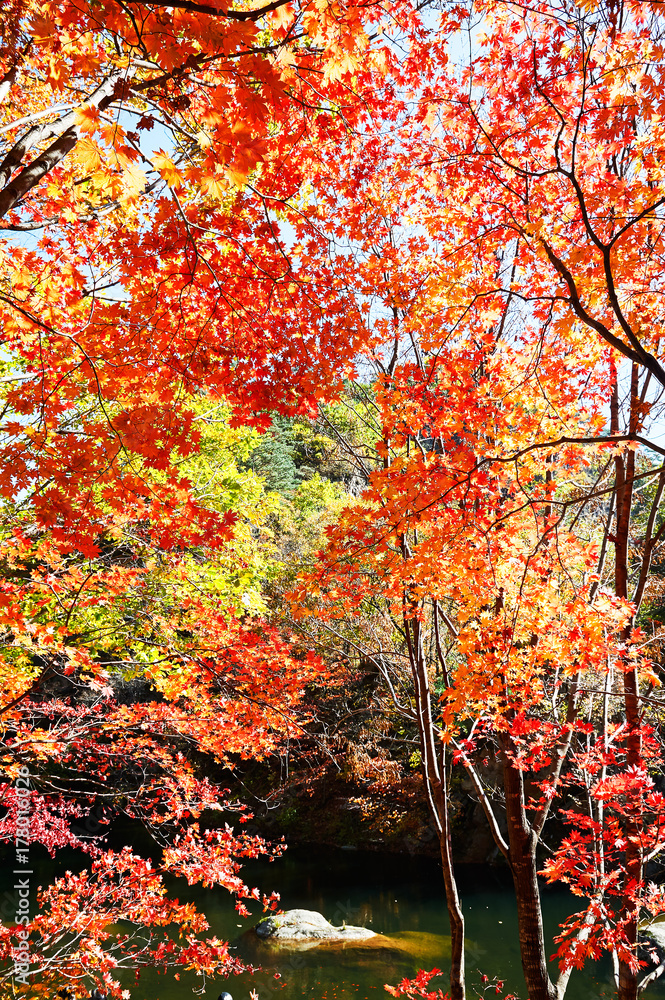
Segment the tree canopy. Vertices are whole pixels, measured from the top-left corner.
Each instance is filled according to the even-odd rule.
[[[464,920],[451,857],[450,767],[464,768],[514,880],[523,968],[531,1000],[562,1000],[572,968],[610,953],[620,1000],[634,1000],[665,968],[640,948],[640,925],[665,911],[665,895],[652,867],[665,845],[665,803],[657,775],[662,759],[662,419],[665,366],[661,328],[665,59],[665,25],[659,3],[326,2],[144,3],[122,0],[13,0],[0,10],[0,397],[0,658],[4,841],[87,852],[88,866],[43,890],[34,919],[4,925],[0,941],[18,995],[46,995],[70,981],[120,997],[122,968],[188,966],[205,976],[238,969],[223,942],[207,938],[205,917],[165,894],[163,878],[173,874],[256,898],[240,877],[240,860],[270,848],[232,828],[223,775],[244,759],[263,759],[310,723],[313,688],[331,685],[354,657],[373,664],[399,714],[418,732],[424,787],[439,840],[453,941],[451,997],[465,997]],[[550,980],[537,873],[569,886],[584,902],[558,936],[560,977]],[[80,824],[95,809],[104,827],[123,815],[142,822],[162,851],[157,865],[128,848],[118,851]],[[545,826],[554,815],[569,828],[545,862],[539,853]],[[502,768],[495,787],[482,763],[491,748]],[[426,995],[427,976],[397,990]]]

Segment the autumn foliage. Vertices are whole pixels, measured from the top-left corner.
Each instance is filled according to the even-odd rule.
[[[301,648],[296,650],[259,615],[253,540],[243,523],[262,525],[260,485],[240,473],[234,458],[200,460],[221,420],[234,450],[233,426],[266,426],[272,412],[307,412],[326,391],[335,392],[363,333],[338,326],[342,296],[325,263],[314,269],[286,251],[279,232],[302,185],[317,137],[347,128],[359,109],[347,79],[366,49],[372,9],[295,8],[283,2],[235,10],[198,4],[39,4],[2,6],[0,213],[3,219],[1,307],[3,328],[2,559],[4,838],[14,842],[19,802],[13,789],[18,773],[30,773],[30,839],[53,852],[65,846],[85,850],[93,861],[79,876],[66,876],[45,890],[30,928],[30,982],[16,985],[33,996],[75,979],[119,994],[118,970],[148,964],[189,967],[203,974],[227,974],[238,966],[222,942],[205,939],[205,917],[163,894],[165,873],[226,888],[240,899],[250,893],[238,875],[239,859],[264,851],[265,845],[226,826],[225,789],[199,775],[193,759],[203,753],[221,770],[233,760],[266,755],[295,723],[293,712],[309,679],[321,676],[321,662]],[[101,835],[88,837],[84,820],[100,806],[102,830],[118,813],[142,822],[164,849],[160,866],[129,852],[109,852]],[[3,929],[4,954],[16,957],[19,927]],[[121,920],[150,933],[126,936],[108,928]],[[141,698],[124,700],[119,692],[139,683]],[[224,818],[198,825],[204,810]],[[63,948],[63,926],[73,934]]]
[[[439,839],[453,940],[451,996],[464,997],[464,920],[452,864],[448,777],[451,766],[465,769],[515,881],[523,968],[531,1000],[561,1000],[572,968],[610,953],[620,1000],[631,1000],[665,968],[640,948],[640,924],[665,910],[650,868],[665,844],[665,806],[657,775],[661,763],[660,624],[663,450],[656,439],[665,372],[661,346],[664,21],[657,3],[549,4],[248,3],[14,0],[0,11],[0,319],[2,323],[0,662],[4,813],[0,836],[11,843],[21,822],[16,777],[30,771],[31,842],[86,851],[90,866],[47,887],[30,927],[33,995],[79,977],[120,995],[119,970],[153,964],[217,975],[238,968],[222,942],[206,938],[205,917],[163,893],[168,873],[255,899],[240,877],[240,861],[268,848],[228,826],[228,799],[220,782],[200,776],[201,757],[222,770],[248,757],[263,758],[306,721],[302,698],[309,684],[326,682],[324,634],[375,665],[401,714],[419,733],[426,793]],[[250,442],[275,416],[312,418],[324,403],[348,404],[350,381],[362,397],[363,436],[332,428],[362,483],[328,529],[326,546],[292,585],[271,623],[264,587],[271,498],[246,465]],[[77,832],[77,822],[101,804],[104,826],[120,814],[143,823],[163,850],[158,864]],[[560,933],[558,983],[551,981],[540,912],[538,870],[584,900]],[[555,814],[570,828],[546,861],[539,856],[543,830]],[[150,930],[148,946],[108,929],[119,921]],[[393,992],[429,997],[427,973]],[[491,755],[501,764],[501,790],[492,788],[483,762]],[[17,951],[17,927],[7,925],[0,942],[9,960]]]

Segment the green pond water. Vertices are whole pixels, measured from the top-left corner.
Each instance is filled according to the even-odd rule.
[[[234,1000],[249,1000],[249,990],[256,990],[261,1000],[357,1000],[387,997],[383,984],[396,984],[404,977],[414,975],[419,968],[441,968],[445,974],[431,984],[445,988],[450,949],[448,925],[440,869],[435,861],[416,857],[327,849],[290,849],[276,862],[254,861],[244,868],[247,883],[264,891],[278,890],[284,910],[299,907],[321,911],[333,924],[358,924],[367,926],[383,935],[376,947],[347,943],[343,948],[275,949],[260,943],[249,930],[263,913],[257,903],[252,918],[240,919],[228,894],[222,890],[204,890],[174,881],[171,888],[181,900],[193,900],[206,915],[213,933],[231,942],[238,955],[263,970],[205,984],[194,976],[183,972],[179,980],[144,970],[138,983],[129,974],[124,981],[134,1000],[178,1000],[192,997],[192,987],[204,987],[203,997],[215,1000],[222,989],[232,993]],[[505,990],[513,991],[523,1000],[527,998],[519,960],[515,907],[507,871],[485,867],[459,870],[467,928],[467,959],[469,998],[477,996],[472,985],[480,983],[481,974],[505,980]],[[597,963],[583,973],[573,973],[567,996],[572,1000],[597,1000],[615,995],[609,964]],[[565,892],[544,890],[545,931],[552,937],[558,923],[576,909],[574,900]],[[660,1000],[665,999],[665,984],[656,983],[645,995]],[[49,877],[46,865],[39,881],[43,883]]]

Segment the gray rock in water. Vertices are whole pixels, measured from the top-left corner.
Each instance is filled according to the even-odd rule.
[[[351,926],[334,927],[319,912],[302,909],[294,909],[281,914],[268,916],[259,922],[255,929],[256,933],[260,938],[281,941],[362,941],[376,936],[375,932],[367,928]]]

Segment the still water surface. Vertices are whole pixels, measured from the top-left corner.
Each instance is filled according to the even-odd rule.
[[[254,862],[245,868],[248,883],[265,891],[278,890],[284,910],[299,907],[321,911],[333,924],[358,924],[370,927],[387,938],[382,947],[373,948],[348,945],[343,949],[271,950],[246,933],[262,913],[244,921],[238,917],[226,892],[176,887],[181,899],[192,899],[205,912],[214,933],[232,942],[239,954],[249,962],[262,965],[264,971],[206,984],[205,998],[215,1000],[222,988],[231,992],[235,1000],[248,1000],[250,990],[255,989],[263,1000],[387,1000],[384,984],[396,984],[404,977],[414,975],[419,968],[444,970],[444,976],[431,984],[445,988],[450,949],[448,924],[439,865],[430,859],[352,851],[292,849],[274,863]],[[508,872],[483,867],[463,870],[459,873],[467,927],[467,965],[470,998],[477,996],[472,987],[480,984],[480,974],[505,980],[505,989],[526,1000],[527,994],[522,976],[517,939],[516,911]],[[598,1000],[616,996],[608,963],[592,965],[587,973],[573,973],[566,1000]],[[189,982],[183,974],[179,983],[154,974],[144,973],[138,986],[131,984],[132,1000],[176,1000],[191,996]],[[544,918],[549,942],[561,920],[579,907],[567,892],[544,890]],[[665,999],[665,986],[658,983],[645,995],[656,1000]],[[485,994],[488,999],[496,995],[493,990]]]
[[[231,897],[223,890],[205,890],[174,879],[171,889],[182,901],[191,900],[206,914],[213,933],[228,941],[247,962],[263,966],[262,971],[202,984],[195,976],[182,972],[179,980],[144,970],[138,983],[129,974],[124,981],[134,1000],[192,1000],[192,987],[202,987],[205,1000],[215,1000],[222,989],[232,993],[234,1000],[249,1000],[249,990],[257,990],[260,1000],[388,1000],[383,984],[396,984],[405,976],[411,977],[420,969],[442,968],[444,975],[431,984],[445,988],[450,949],[448,924],[440,868],[433,859],[329,849],[291,849],[276,862],[252,861],[244,869],[246,882],[264,892],[279,891],[282,909],[300,907],[319,911],[334,924],[358,924],[367,926],[383,935],[379,947],[345,945],[344,949],[271,950],[248,931],[263,913],[256,903],[253,917],[241,919],[235,911]],[[462,869],[459,876],[467,927],[467,967],[470,1000],[478,995],[472,987],[480,984],[480,974],[505,980],[505,989],[527,1000],[518,952],[516,914],[510,879],[505,870],[484,868]],[[600,963],[572,976],[566,1000],[599,1000],[616,996],[608,964]],[[544,917],[549,942],[559,922],[576,909],[576,901],[565,892],[544,890]],[[644,995],[652,1000],[665,1000],[665,984],[657,983]],[[47,863],[40,879],[42,883],[55,874]],[[493,990],[485,994],[487,1000],[496,996]]]

